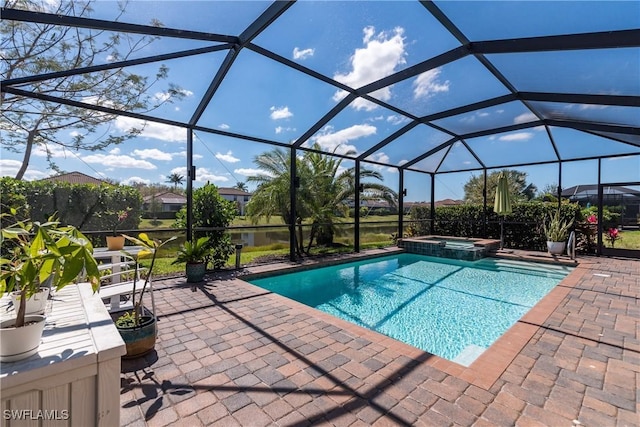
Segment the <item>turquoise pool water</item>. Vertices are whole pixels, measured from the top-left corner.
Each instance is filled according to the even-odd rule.
[[[423,256],[403,253],[391,256],[251,280],[253,284],[351,322],[381,333],[431,353],[467,366],[545,295],[571,271],[571,267],[510,261],[488,258],[473,262]]]

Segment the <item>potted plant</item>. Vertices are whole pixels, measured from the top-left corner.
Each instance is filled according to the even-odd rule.
[[[124,246],[125,239],[123,235],[117,235],[117,228],[127,219],[130,209],[129,207],[128,209],[115,212],[116,217],[114,223],[112,235],[106,237],[107,248],[110,250],[122,250]]]
[[[208,258],[210,257],[212,252],[210,247],[208,245],[209,241],[209,237],[201,237],[194,241],[186,241],[180,248],[176,259],[173,264],[185,262],[186,264],[186,274],[188,283],[196,283],[202,281],[206,272],[206,266]]]
[[[558,209],[555,213],[549,216],[549,220],[544,222],[543,226],[545,235],[546,235],[548,252],[554,255],[558,255],[564,252],[570,228],[573,224],[573,220],[562,221],[560,217],[560,212]]]
[[[45,222],[18,221],[1,230],[0,244],[3,249],[0,261],[0,292],[18,292],[15,308],[16,318],[4,321],[0,325],[1,346],[0,353],[0,361],[4,362],[21,360],[37,352],[44,327],[45,319],[43,315],[27,314],[27,301],[38,294],[43,283],[48,280],[52,288],[59,290],[84,275],[96,291],[99,284],[99,274],[96,261],[93,257],[93,248],[88,238],[73,226],[63,226],[52,216]],[[11,215],[3,214],[5,218]]]
[[[147,233],[141,233],[137,238],[125,235],[124,237],[137,246],[141,246],[142,250],[134,255],[123,250],[124,256],[134,261],[134,270],[132,291],[130,296],[133,307],[131,311],[123,313],[116,319],[115,324],[125,344],[127,353],[124,358],[133,358],[141,356],[154,349],[157,332],[155,313],[148,313],[143,304],[143,297],[149,285],[155,264],[159,249],[177,237],[172,237],[164,241],[155,240],[148,237]],[[151,254],[151,261],[145,278],[140,288],[138,271],[140,258],[149,256]]]

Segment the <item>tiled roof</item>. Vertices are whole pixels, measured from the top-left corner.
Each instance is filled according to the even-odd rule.
[[[162,203],[163,204],[186,204],[187,198],[183,195],[170,192],[164,192],[153,195],[145,196],[143,199],[144,203],[149,203],[153,199]]]
[[[93,184],[97,185],[106,184],[111,184],[107,181],[103,180],[89,176],[80,172],[75,171],[45,178],[44,178],[39,181],[46,181],[65,182],[73,184]]]
[[[249,196],[252,194],[238,189],[237,188],[219,187],[217,192],[221,195],[236,195]]]

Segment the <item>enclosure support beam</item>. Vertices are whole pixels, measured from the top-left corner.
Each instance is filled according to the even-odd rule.
[[[562,189],[562,161],[558,161],[558,177],[557,196],[558,200],[557,201],[558,205],[558,209],[559,211],[561,207]]]
[[[193,130],[189,128],[187,131],[187,144],[186,151],[187,169],[186,192],[187,199],[186,214],[186,240],[191,242],[193,234],[193,182],[195,179],[195,167],[193,164]]]
[[[299,183],[299,180],[297,176],[296,159],[296,149],[291,147],[290,152],[290,207],[289,230],[290,252],[290,261],[296,261],[296,215],[296,197],[297,187]]]
[[[598,188],[598,209],[597,213],[598,217],[597,228],[597,247],[596,252],[597,256],[602,256],[603,240],[603,192],[601,176],[602,167],[602,160],[598,158],[598,182],[597,180]]]
[[[360,161],[356,159],[355,164],[355,183],[354,206],[354,219],[355,223],[354,238],[354,250],[356,253],[360,252],[360,195],[361,191],[360,172]]]
[[[404,170],[399,167],[399,177],[398,200],[398,239],[403,239],[403,230],[404,228],[403,224],[404,210],[404,196],[405,192],[404,185]]]
[[[483,232],[483,237],[488,239],[487,230],[488,215],[487,200],[487,170],[485,167],[483,170]]]
[[[430,225],[430,234],[433,235],[435,234],[435,177],[435,173],[431,173],[430,175],[431,179],[431,183],[430,206],[430,216],[431,220]]]

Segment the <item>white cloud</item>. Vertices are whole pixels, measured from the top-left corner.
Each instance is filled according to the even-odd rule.
[[[193,96],[194,93],[192,91],[185,89],[179,89],[178,92],[184,96],[186,97],[190,97]]]
[[[186,142],[187,130],[184,128],[171,126],[153,122],[145,122],[138,119],[120,116],[115,119],[115,125],[118,130],[125,132],[133,128],[141,129],[140,137],[150,138],[172,142]]]
[[[171,99],[172,95],[170,92],[157,92],[154,94],[154,98],[159,102],[165,102]],[[179,89],[178,92],[185,97],[189,97],[193,96],[193,92],[185,89]]]
[[[397,115],[391,115],[386,118],[387,122],[393,125],[399,125],[408,122],[409,120],[410,119],[405,116]]]
[[[133,150],[132,154],[143,159],[162,160],[168,161],[172,160],[172,155],[157,149],[143,149],[141,150],[137,149]]]
[[[609,107],[610,106],[605,105],[587,104],[578,104],[579,109],[582,110],[594,110],[605,109]]]
[[[186,158],[187,152],[185,151],[182,151],[173,153],[171,154],[173,155]],[[204,158],[203,157],[203,156],[199,154],[192,154],[192,158],[195,160]]]
[[[228,151],[226,154],[218,153],[216,153],[215,157],[220,160],[231,163],[235,163],[240,161],[241,160],[232,156],[232,151]]]
[[[270,174],[265,171],[260,169],[244,168],[237,168],[239,169],[234,169],[234,173],[245,176],[249,177],[251,176],[262,175],[271,176]]]
[[[18,171],[22,165],[22,162],[18,160],[4,159],[0,159],[0,176],[6,176],[15,177]],[[39,179],[46,177],[48,174],[28,167],[24,175],[24,179],[28,181]]]
[[[139,160],[129,156],[124,155],[98,154],[93,154],[95,155],[83,156],[83,161],[87,163],[99,164],[106,167],[121,168],[133,168],[149,170],[157,169],[157,167],[151,163],[145,160]]]
[[[229,178],[225,176],[220,175],[216,175],[216,174],[208,170],[207,168],[200,167],[196,169],[196,182],[228,182]]]
[[[392,164],[390,159],[388,155],[383,152],[375,153],[369,156],[367,159],[372,161],[389,164]],[[385,170],[390,173],[397,173],[398,169],[394,167],[389,167],[385,168],[384,166],[375,164],[369,165],[374,169],[381,170]]]
[[[214,182],[212,183],[221,182],[227,182],[230,180],[225,176],[217,175],[210,171],[208,168],[196,166],[196,182],[206,183],[207,182]],[[170,173],[177,173],[187,178],[187,172],[186,167],[178,167],[171,170]]]
[[[22,162],[18,160],[4,159],[0,159],[0,176],[6,176],[15,177],[22,164]],[[39,179],[49,176],[48,174],[28,167],[24,175],[24,179],[28,181]]]
[[[513,133],[505,135],[499,137],[498,140],[503,141],[521,141],[531,139],[533,136],[533,134],[529,132],[516,132],[518,133]]]
[[[441,70],[439,67],[420,74],[413,82],[414,94],[414,98],[426,98],[432,96],[437,93],[449,91],[450,83],[448,80],[442,82],[438,80]]]
[[[296,131],[296,128],[279,126],[275,128],[275,133],[278,134],[285,132],[291,132]]]
[[[186,179],[187,175],[187,171],[186,167],[182,166],[181,167],[177,167],[170,170],[170,174],[176,174],[184,176]]]
[[[363,41],[364,47],[356,49],[350,59],[351,71],[345,74],[337,73],[332,76],[335,80],[353,88],[358,88],[395,73],[399,65],[406,63],[405,58],[406,54],[403,34],[405,29],[397,26],[391,33],[381,32],[376,35],[374,27],[368,26],[363,29],[364,36]],[[374,110],[378,106],[363,99],[359,98],[351,103],[351,107],[359,110],[363,109],[367,111]],[[391,88],[387,87],[371,93],[372,96],[384,101],[391,99]],[[337,90],[333,97],[334,101],[340,101],[346,96],[348,92]]]
[[[121,151],[119,147],[117,147],[113,148],[113,149],[109,151],[109,154],[113,154],[116,155],[121,153]]]
[[[356,125],[334,132],[333,131],[333,127],[327,126],[320,131],[319,134],[311,138],[311,141],[320,145],[323,150],[344,154],[348,151],[356,151],[355,146],[347,144],[351,141],[364,137],[376,134],[377,128],[374,126],[367,124],[363,124],[361,125]]]
[[[293,54],[293,58],[295,59],[299,59],[303,60],[309,57],[314,55],[315,49],[311,48],[303,49],[297,48],[299,47],[294,47]]]
[[[525,123],[538,120],[537,116],[531,112],[527,112],[515,117],[514,121],[514,125],[515,124]]]
[[[289,111],[288,106],[281,107],[277,108],[273,105],[270,109],[271,112],[270,117],[273,120],[277,120],[289,118],[293,116],[293,113]]]
[[[221,130],[226,130],[230,129],[230,126],[227,124],[223,123],[219,125],[218,128],[223,129]]]
[[[163,102],[167,101],[171,98],[171,94],[167,92],[156,92],[154,95],[155,100],[160,101],[158,102]]]
[[[69,150],[61,146],[52,144],[47,146],[37,145],[33,151],[33,155],[39,157],[45,157],[49,156],[52,158],[67,158],[67,154],[71,154],[71,150]]]
[[[375,153],[369,156],[368,159],[374,161],[382,163],[389,163],[390,159],[388,155],[383,152],[379,152],[381,153]]]
[[[140,183],[148,185],[152,183],[150,179],[145,179],[137,176],[133,176],[121,181],[121,184],[126,185],[131,185],[136,183]],[[167,177],[162,177],[165,178]]]

